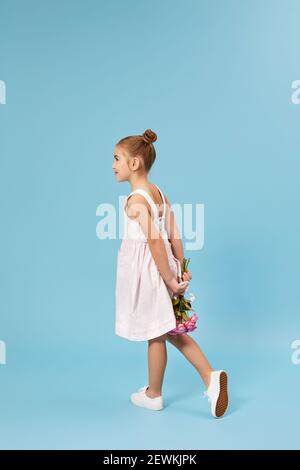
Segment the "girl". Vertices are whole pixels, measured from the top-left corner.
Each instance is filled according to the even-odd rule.
[[[191,271],[181,274],[181,263],[184,256],[182,243],[168,198],[157,186],[149,181],[148,173],[156,158],[156,153],[153,143],[157,138],[156,133],[149,129],[141,135],[124,137],[115,146],[113,169],[118,182],[129,181],[132,190],[126,199],[124,206],[124,231],[122,243],[118,252],[116,284],[116,313],[115,334],[133,341],[148,341],[148,383],[130,396],[132,404],[154,410],[163,409],[162,386],[167,359],[166,340],[173,344],[186,357],[199,373],[207,389],[204,393],[211,403],[211,412],[214,417],[222,417],[228,407],[227,382],[227,373],[222,370],[213,370],[197,343],[187,334],[169,335],[169,331],[176,327],[176,321],[171,300],[173,295],[183,294],[188,287],[192,276]]]

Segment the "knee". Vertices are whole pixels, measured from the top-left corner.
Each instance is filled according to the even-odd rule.
[[[191,338],[187,335],[181,334],[177,334],[179,335],[167,335],[167,340],[172,344],[178,348],[180,349],[181,348],[185,345],[189,343]]]

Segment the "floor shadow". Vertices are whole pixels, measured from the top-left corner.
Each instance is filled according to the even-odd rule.
[[[203,392],[200,391],[199,394],[194,392],[188,393],[185,391],[179,391],[179,392],[170,394],[164,400],[164,408],[172,408],[173,411],[179,412],[188,415],[190,414],[194,416],[197,414],[206,419],[210,419],[211,415],[209,409],[209,404],[204,402],[206,402],[207,398],[203,396]],[[228,409],[224,417],[229,416],[239,411],[249,400],[249,398],[244,396],[237,396],[233,394],[229,394],[229,404]],[[198,396],[199,398],[199,406],[204,404],[208,405],[207,412],[190,406],[186,406],[185,404],[180,404],[181,401],[186,401],[187,397],[193,399],[193,403],[194,405]]]
[[[241,409],[244,405],[246,403],[249,401],[249,398],[244,396],[235,396],[231,394],[229,396],[229,406],[226,415],[229,416],[235,413]]]

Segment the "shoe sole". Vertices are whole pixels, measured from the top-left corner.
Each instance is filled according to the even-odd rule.
[[[141,407],[155,411],[159,411],[163,409],[164,407],[163,403],[161,406],[157,407],[145,406],[145,404],[141,403],[138,401],[136,402],[134,398],[130,397],[131,403],[136,406]]]
[[[228,389],[227,391],[228,381],[227,375],[224,371],[220,373],[219,381],[219,385],[220,389],[218,399],[216,404],[215,413],[216,417],[220,417],[223,416],[226,411],[228,407]]]
[[[148,409],[154,411],[159,411],[163,410],[163,407],[155,408],[150,407],[140,404],[132,402],[134,405],[140,407]]]

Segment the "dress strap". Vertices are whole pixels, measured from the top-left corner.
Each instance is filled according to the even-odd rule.
[[[126,199],[124,208],[126,213],[126,207],[128,198],[132,195],[138,193],[144,196],[153,210],[155,215],[155,218],[158,218],[159,215],[157,207],[152,198],[147,191],[141,188],[137,188],[137,189],[133,191],[128,195]]]
[[[160,193],[161,197],[162,197],[163,205],[163,213],[162,218],[165,218],[166,209],[166,205],[165,198],[162,192],[159,187],[155,184],[155,185]]]
[[[125,203],[125,209],[126,207],[128,198],[133,194],[137,193],[141,194],[145,197],[149,204],[153,209],[155,216],[156,219],[160,219],[158,209],[154,201],[150,195],[147,191],[141,188],[137,188],[137,189],[131,192],[127,197]],[[155,184],[154,184],[160,193],[163,203],[163,214],[161,218],[163,219],[165,218],[166,208],[166,204],[164,196],[162,192],[159,187]]]

